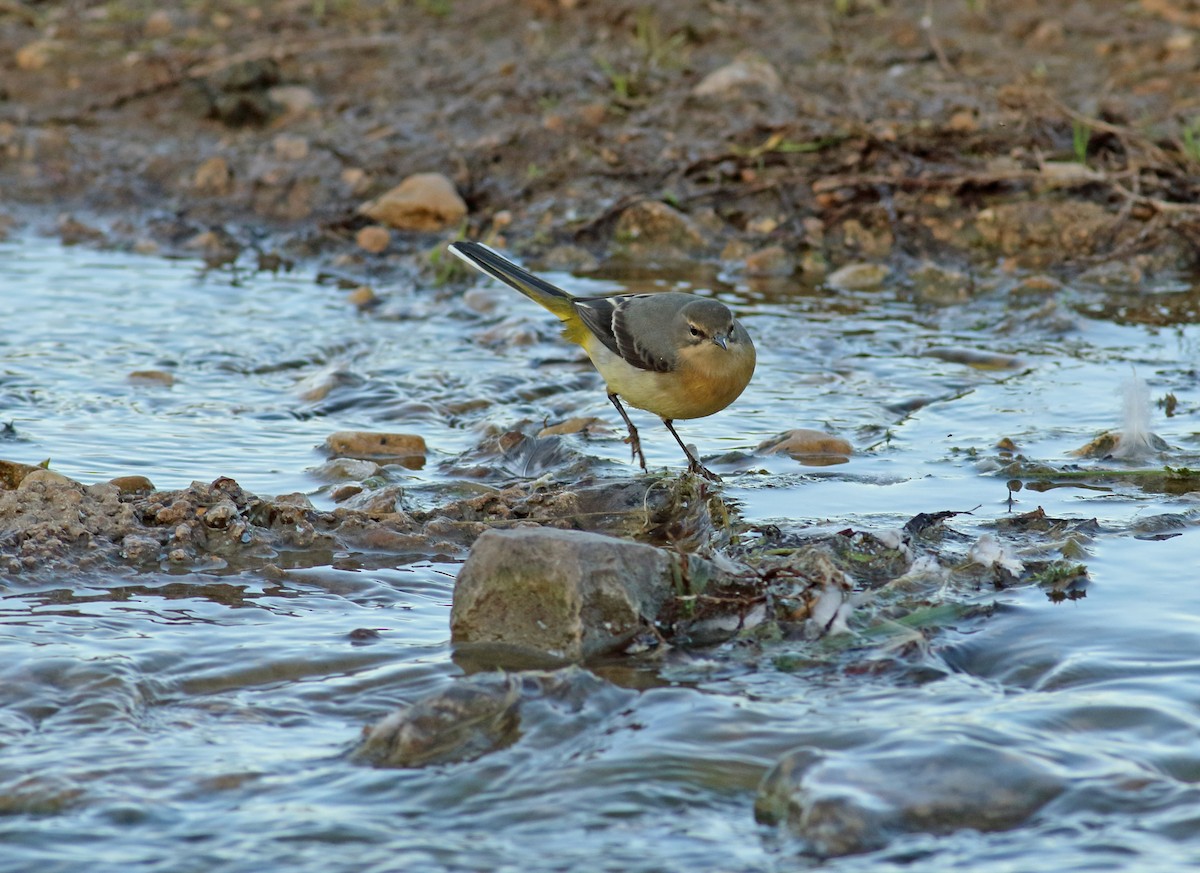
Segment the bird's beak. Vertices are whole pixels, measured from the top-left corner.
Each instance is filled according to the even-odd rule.
[[[712,342],[720,347],[724,350],[727,350],[727,342],[728,338],[726,334],[717,333],[712,336]]]

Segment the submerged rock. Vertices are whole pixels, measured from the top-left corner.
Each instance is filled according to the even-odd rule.
[[[606,425],[602,419],[593,416],[573,417],[556,424],[543,427],[537,434],[538,439],[550,436],[570,435],[582,432],[589,433],[598,426],[602,428]]]
[[[1066,788],[1065,781],[1046,764],[993,743],[949,731],[923,733],[915,742],[911,739],[889,740],[870,748],[833,752],[804,747],[785,755],[763,779],[755,805],[756,817],[763,823],[783,825],[804,842],[808,851],[827,858],[880,849],[896,836],[907,833],[949,834],[959,830],[1002,831],[1021,826]]]
[[[575,666],[554,670],[528,669],[512,673],[482,673],[460,679],[388,715],[363,731],[362,739],[351,755],[352,759],[379,767],[414,767],[471,760],[509,746],[521,738],[523,722],[528,722],[530,733],[535,733],[548,722],[557,742],[564,732],[595,723],[587,714],[619,711],[628,707],[636,692],[618,688],[587,670]]]
[[[407,707],[392,713],[364,731],[363,740],[352,756],[356,759],[387,767],[414,767],[431,764],[473,760],[483,754],[513,743],[519,735],[520,682],[513,676],[501,674],[477,677],[454,682],[446,689],[427,696]]]
[[[1024,361],[1019,357],[998,352],[993,352],[967,348],[945,347],[932,347],[925,354],[930,357],[952,363],[957,363],[981,370],[994,370],[1019,369],[1025,365]]]
[[[822,466],[847,462],[853,453],[853,446],[846,440],[818,430],[800,428],[791,430],[775,436],[761,443],[755,450],[760,455],[785,453],[804,464],[812,466]]]

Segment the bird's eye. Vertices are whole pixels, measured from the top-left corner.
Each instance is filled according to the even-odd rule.
[[[699,337],[702,335],[702,331],[694,325],[689,326],[690,332],[693,337]]]

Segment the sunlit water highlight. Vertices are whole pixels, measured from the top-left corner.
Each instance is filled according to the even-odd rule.
[[[1069,774],[1074,787],[1025,827],[1005,833],[902,837],[881,851],[824,863],[833,870],[1185,869],[1200,860],[1200,594],[1193,498],[1120,487],[1017,492],[1014,510],[1099,520],[1086,600],[1054,605],[1036,588],[979,594],[1001,606],[993,616],[941,632],[905,672],[787,671],[729,649],[675,657],[640,692],[606,683],[577,712],[527,711],[521,742],[472,763],[413,770],[369,770],[344,757],[362,725],[460,675],[448,647],[447,617],[456,566],[425,562],[371,571],[314,567],[277,582],[249,574],[63,578],[49,588],[0,579],[0,870],[790,870],[815,865],[752,819],[755,785],[778,757],[797,746],[853,750],[887,738],[984,732]],[[494,293],[513,323],[478,313],[451,292],[384,288],[383,314],[359,314],[340,291],[301,272],[276,276],[204,272],[197,263],[73,249],[30,238],[2,242],[4,331],[0,337],[0,423],[13,422],[0,458],[51,466],[86,483],[140,471],[164,489],[229,475],[259,494],[301,491],[331,505],[312,469],[325,459],[317,446],[336,429],[404,430],[423,434],[432,450],[424,470],[391,472],[418,493],[444,480],[443,464],[477,444],[483,431],[578,415],[613,417],[595,376],[558,342],[544,313],[504,289]],[[1139,421],[1176,448],[1165,463],[1185,466],[1195,454],[1197,326],[1145,327],[1062,312],[1066,325],[1027,319],[1000,294],[952,307],[923,306],[888,292],[778,296],[732,286],[722,296],[737,305],[760,350],[760,372],[734,409],[680,429],[706,455],[749,449],[788,427],[829,428],[864,450],[847,465],[810,469],[783,457],[758,459],[726,485],[749,519],[789,526],[896,527],[918,512],[976,510],[954,521],[967,534],[1011,510],[994,445],[1009,436],[1029,458],[1058,464],[1101,431],[1123,427],[1122,386],[1133,365],[1154,399],[1173,391],[1182,411],[1172,419],[1143,404]],[[1025,366],[994,372],[927,355],[937,345],[1018,355]],[[576,445],[615,474],[634,473],[616,432]],[[639,417],[650,464],[679,467],[678,449],[651,420]],[[1135,539],[1136,522],[1166,512],[1183,519],[1171,539]],[[557,276],[568,287],[592,294],[618,285]],[[171,373],[172,386],[128,378],[144,369]],[[304,393],[333,379],[337,387],[315,400]],[[381,632],[373,643],[350,637],[358,627]]]

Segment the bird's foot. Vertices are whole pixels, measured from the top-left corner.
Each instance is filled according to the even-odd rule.
[[[712,482],[723,482],[722,478],[717,474],[703,466],[699,461],[690,456],[687,471],[690,474],[700,476]]]
[[[609,392],[608,397],[621,416],[628,429],[628,436],[626,440],[631,446],[631,459],[639,462],[643,472],[648,472],[647,466],[640,442],[640,438],[637,429],[621,404],[617,395]]]
[[[630,427],[629,431],[629,435],[626,440],[630,445],[631,449],[631,460],[639,463],[643,472],[648,472],[647,466],[643,451],[641,447],[639,435],[635,428]]]

